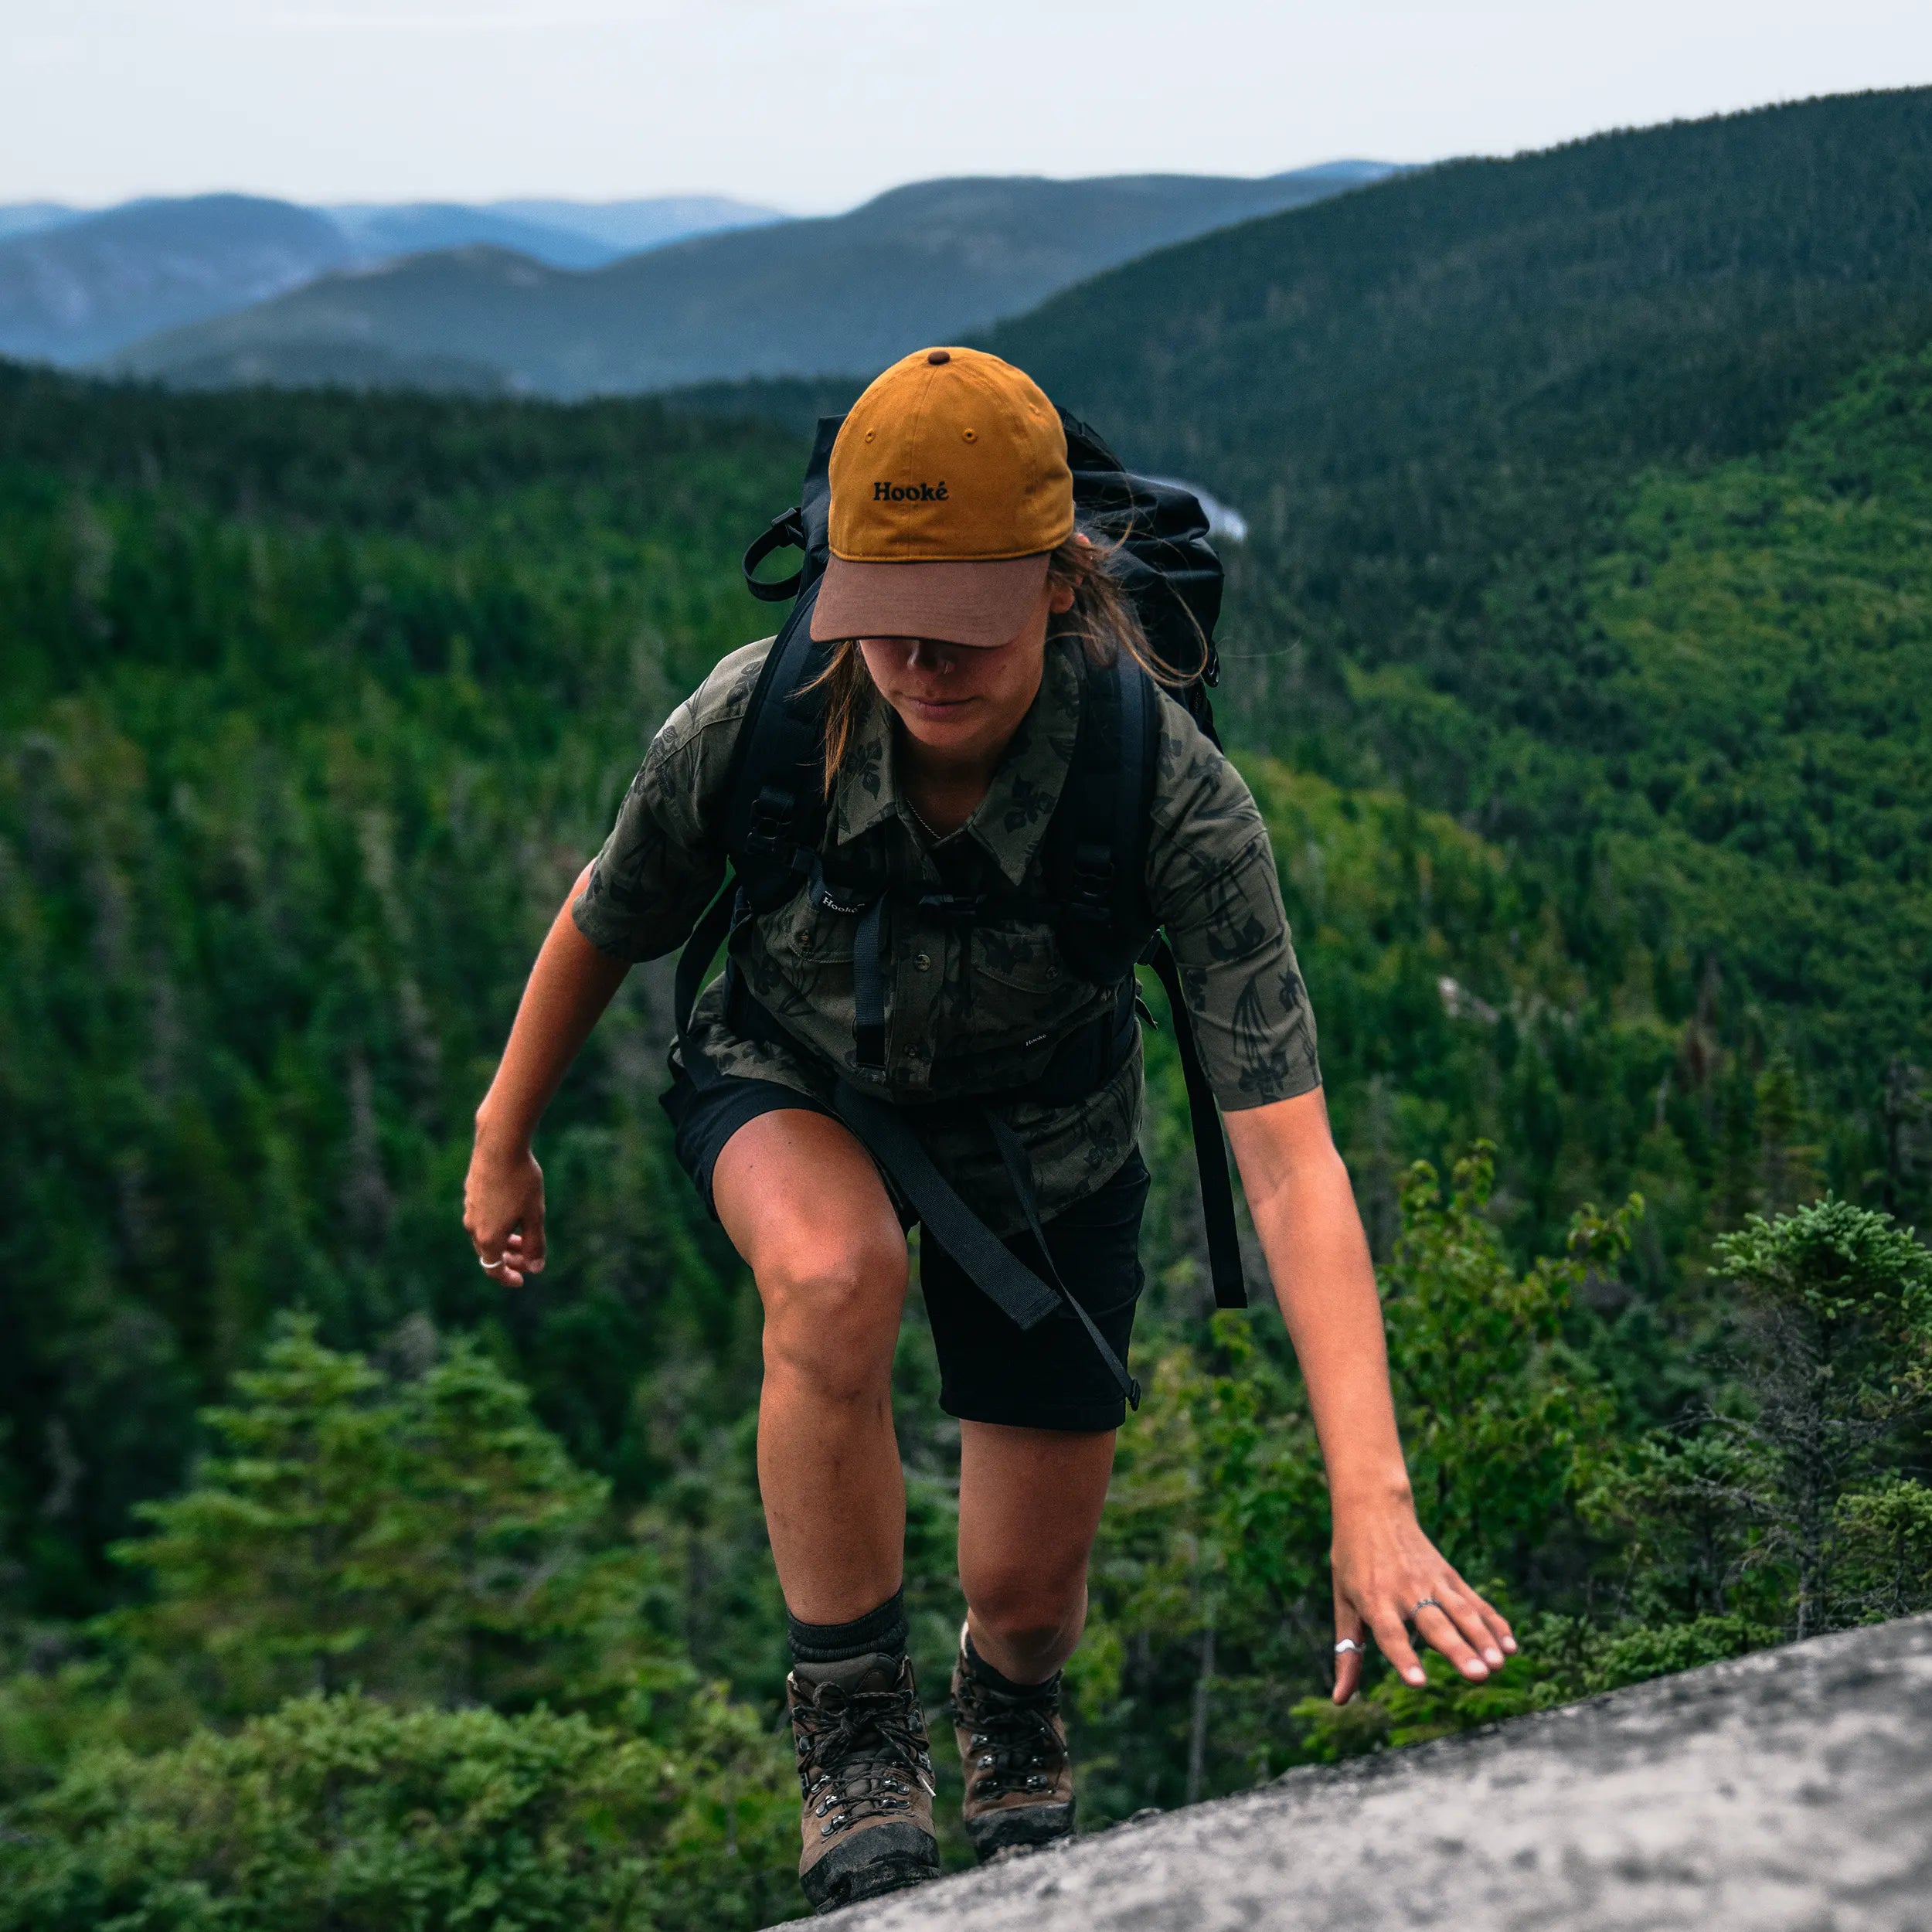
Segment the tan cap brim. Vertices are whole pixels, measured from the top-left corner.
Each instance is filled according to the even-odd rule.
[[[919,638],[986,648],[1012,641],[1032,616],[1046,583],[1049,558],[1046,553],[1010,559],[860,563],[832,556],[820,583],[810,626],[815,641],[876,637]]]

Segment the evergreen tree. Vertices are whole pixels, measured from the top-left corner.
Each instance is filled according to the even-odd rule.
[[[1833,1581],[1833,1599],[1842,1616],[1872,1622],[1932,1609],[1932,1485],[1894,1475],[1872,1488],[1853,1492],[1838,1498],[1833,1530],[1836,1571]]]
[[[1840,1621],[1838,1513],[1847,1494],[1879,1474],[1903,1446],[1903,1430],[1932,1403],[1932,1257],[1889,1216],[1830,1198],[1771,1220],[1757,1216],[1715,1245],[1715,1262],[1740,1293],[1745,1349],[1740,1376],[1751,1402],[1740,1430],[1764,1453],[1765,1486],[1758,1494],[1767,1549],[1787,1556],[1797,1572],[1792,1629],[1801,1638]],[[1852,1519],[1877,1523],[1869,1505]]]
[[[262,1710],[290,1694],[342,1689],[390,1634],[355,1563],[383,1500],[389,1475],[393,1413],[379,1402],[383,1380],[359,1357],[331,1352],[316,1340],[312,1322],[291,1319],[269,1348],[262,1368],[236,1376],[236,1403],[205,1411],[201,1420],[222,1450],[201,1465],[195,1485],[179,1498],[138,1507],[151,1532],[116,1546],[117,1559],[153,1577],[155,1602],[114,1614],[107,1628],[137,1650],[178,1659],[193,1675],[208,1679],[202,1692],[216,1709]]]
[[[1818,1191],[1818,1148],[1806,1143],[1804,1116],[1796,1070],[1788,1052],[1775,1053],[1756,1083],[1757,1129],[1761,1151],[1760,1194],[1764,1212],[1775,1216],[1814,1198]]]
[[[578,1469],[532,1415],[528,1396],[472,1343],[460,1341],[418,1378],[399,1381],[319,1342],[310,1321],[284,1321],[259,1369],[236,1377],[237,1403],[206,1412],[204,1423],[221,1447],[182,1497],[140,1508],[151,1533],[117,1546],[119,1559],[151,1577],[155,1600],[104,1620],[114,1639],[138,1655],[170,1659],[213,1709],[233,1715],[266,1709],[289,1695],[354,1687],[391,1699],[522,1709],[538,1700],[607,1708],[636,1696],[652,1653],[645,1614],[651,1580],[643,1555],[614,1536],[607,1482]]]

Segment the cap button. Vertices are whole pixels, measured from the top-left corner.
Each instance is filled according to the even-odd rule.
[[[934,365],[943,365],[951,361],[950,351],[943,348],[930,350],[927,359],[929,363]]]

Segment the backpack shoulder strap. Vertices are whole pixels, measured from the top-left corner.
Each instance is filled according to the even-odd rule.
[[[1144,883],[1158,747],[1159,696],[1141,666],[1124,656],[1108,665],[1084,664],[1081,703],[1073,757],[1049,830],[1046,855],[1049,888],[1059,908],[1061,945],[1075,971],[1103,985],[1124,978],[1154,930]]]
[[[769,651],[750,699],[727,766],[721,841],[753,909],[767,911],[796,888],[797,875],[808,868],[824,826],[823,756],[825,702],[822,692],[811,688],[828,660],[826,651],[810,637],[810,619],[818,588],[815,581],[804,590]]]
[[[1088,666],[1074,757],[1049,833],[1049,879],[1062,910],[1059,937],[1073,968],[1104,985],[1123,977],[1140,961],[1154,967],[1167,997],[1189,1107],[1212,1284],[1217,1307],[1229,1308],[1248,1305],[1230,1169],[1216,1109],[1173,953],[1155,927],[1146,891],[1145,876],[1159,742],[1160,692],[1139,665],[1123,658],[1108,666]]]
[[[811,617],[828,552],[829,457],[842,417],[820,421],[798,507],[778,517],[747,552],[744,568],[748,584],[757,564],[777,549],[795,546],[804,553],[798,573],[780,585],[759,586],[761,595],[792,593],[794,603],[760,669],[726,768],[722,842],[754,906],[781,884],[788,892],[799,849],[815,849],[823,822],[823,698],[812,686],[827,662],[827,651],[810,638]]]
[[[676,1024],[681,1037],[705,978],[740,908],[767,911],[790,896],[809,866],[823,831],[823,696],[812,687],[827,662],[827,651],[810,638],[811,617],[828,549],[829,457],[842,417],[821,419],[805,475],[801,503],[775,519],[746,551],[743,570],[752,593],[770,602],[791,596],[793,604],[760,668],[726,767],[720,838],[730,867],[724,886],[698,922],[679,958],[675,996]],[[777,549],[794,547],[804,553],[795,576],[776,584],[762,583],[753,573]]]

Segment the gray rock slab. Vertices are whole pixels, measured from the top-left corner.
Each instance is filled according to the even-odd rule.
[[[1329,1768],[1302,1769],[1256,1791],[1086,1837],[833,1915],[828,1923],[858,1931],[1087,1932],[1381,1932],[1450,1925],[1472,1932],[1932,1932],[1932,1617],[1833,1635],[1658,1681],[1467,1736]]]

